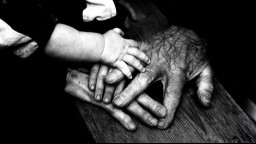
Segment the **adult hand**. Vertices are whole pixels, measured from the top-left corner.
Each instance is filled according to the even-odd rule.
[[[124,91],[120,95],[115,98],[114,103],[117,107],[122,107],[126,106],[145,90],[149,87],[148,86],[157,81],[162,81],[164,88],[164,100],[163,104],[167,109],[167,116],[159,121],[158,128],[162,129],[166,129],[170,125],[173,120],[174,115],[177,108],[179,104],[184,84],[192,79],[197,78],[197,83],[198,89],[197,94],[199,99],[204,106],[210,106],[211,95],[213,91],[212,76],[212,71],[208,61],[205,54],[206,52],[205,45],[201,39],[191,31],[173,26],[166,31],[157,35],[150,39],[146,42],[141,44],[141,49],[149,56],[151,56],[151,64],[146,67],[146,72],[140,73],[136,77]],[[115,70],[106,77],[106,81],[111,84],[116,82],[123,78],[123,74],[119,70]]]
[[[116,108],[111,104],[106,104],[102,102],[95,101],[94,94],[88,87],[89,83],[89,76],[83,72],[75,70],[69,70],[67,77],[67,85],[65,91],[70,94],[84,101],[100,107],[106,110],[128,130],[132,131],[136,129],[136,126],[130,116],[125,113],[120,109]],[[153,127],[157,126],[158,122],[159,121],[150,114],[150,113],[145,110],[142,106],[149,109],[154,114],[160,118],[162,118],[166,116],[166,108],[159,103],[150,98],[147,94],[143,94],[138,97],[137,101],[130,103],[127,107],[128,112],[132,113],[134,115],[140,119],[146,124]],[[126,82],[122,81],[115,89],[115,90],[107,94],[120,94],[124,88]],[[98,74],[96,73],[92,73],[96,75]],[[105,69],[104,67],[101,68]]]

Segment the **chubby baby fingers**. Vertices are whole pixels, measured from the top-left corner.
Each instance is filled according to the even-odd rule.
[[[120,61],[118,61],[114,63],[114,67],[118,68],[121,72],[122,70],[122,72],[127,78],[132,79],[132,75],[131,71],[128,66],[124,61],[118,60]]]
[[[123,57],[123,61],[127,63],[128,64],[141,72],[145,72],[145,68],[144,67],[139,60],[134,57],[135,56],[130,55],[126,55]]]
[[[103,103],[108,104],[110,104],[112,100],[115,90],[115,86],[106,85],[105,90],[104,96],[103,99]]]
[[[150,58],[142,51],[138,49],[133,47],[129,47],[128,50],[128,54],[129,54],[146,63],[146,64],[150,64]]]
[[[91,91],[94,91],[96,86],[97,77],[100,67],[100,65],[99,64],[95,64],[91,69],[89,79],[89,85],[88,85]]]
[[[99,70],[97,77],[97,79],[95,91],[95,100],[98,101],[102,101],[103,94],[105,86],[105,82],[104,81],[105,77],[108,73],[109,71],[109,67],[104,65],[102,65]]]

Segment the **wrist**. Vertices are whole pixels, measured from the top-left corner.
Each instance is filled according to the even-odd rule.
[[[102,36],[103,42],[103,46],[101,52],[100,60],[98,61],[103,62],[101,61],[105,58],[106,48],[106,37],[104,33]]]

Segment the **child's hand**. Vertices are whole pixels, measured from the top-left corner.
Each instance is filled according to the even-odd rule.
[[[91,91],[95,91],[94,96],[95,94],[95,100],[101,102],[103,99],[103,103],[108,104],[112,103],[113,97],[119,94],[123,91],[125,84],[125,80],[116,85],[109,85],[105,83],[105,77],[111,70],[108,66],[97,64],[95,64],[92,68],[90,73],[89,80],[89,87]]]
[[[141,61],[146,63],[148,64],[150,63],[150,59],[145,53],[138,49],[139,45],[138,43],[132,40],[124,39],[121,35],[123,32],[119,29],[115,29],[109,31],[103,35],[105,39],[105,47],[101,57],[101,61],[105,64],[116,67],[122,71],[124,75],[125,75],[129,78],[132,79],[132,75],[130,70],[128,66],[129,65],[142,72],[146,71],[145,70],[144,66],[142,65]]]

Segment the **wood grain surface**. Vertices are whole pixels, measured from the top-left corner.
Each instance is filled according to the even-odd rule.
[[[80,111],[88,128],[97,143],[121,143],[125,142],[132,143],[136,142],[143,143],[149,142],[152,143],[157,143],[190,142],[208,142],[212,143],[227,142],[238,142],[236,143],[245,142],[256,142],[256,128],[254,124],[234,101],[219,82],[215,81],[215,91],[213,95],[212,104],[210,108],[203,108],[198,103],[195,96],[191,96],[190,92],[188,91],[184,94],[172,125],[166,130],[160,130],[148,127],[135,119],[138,129],[134,132],[130,132],[126,130],[106,112],[99,108],[83,102],[77,102]]]
[[[148,142],[153,143],[157,143],[164,142],[162,143],[181,142],[219,142],[256,142],[256,127],[253,123],[236,103],[218,81],[215,79],[214,83],[215,87],[215,90],[213,94],[212,104],[209,109],[202,107],[198,102],[195,95],[188,90],[185,90],[179,107],[176,113],[174,121],[168,130],[160,130],[148,127],[134,118],[135,121],[138,127],[135,132],[130,132],[126,130],[113,118],[104,110],[90,104],[79,101],[77,103],[78,108],[84,120],[84,121],[96,142],[109,143],[116,143],[127,142],[132,143],[137,142],[144,143]],[[148,0],[140,0],[138,1],[132,1],[134,6],[137,11],[146,14],[146,18],[137,22],[129,20],[130,30],[128,33],[131,37],[140,40],[156,33],[164,29],[168,26],[168,22],[158,9]],[[152,87],[151,90],[156,91],[160,89]]]

